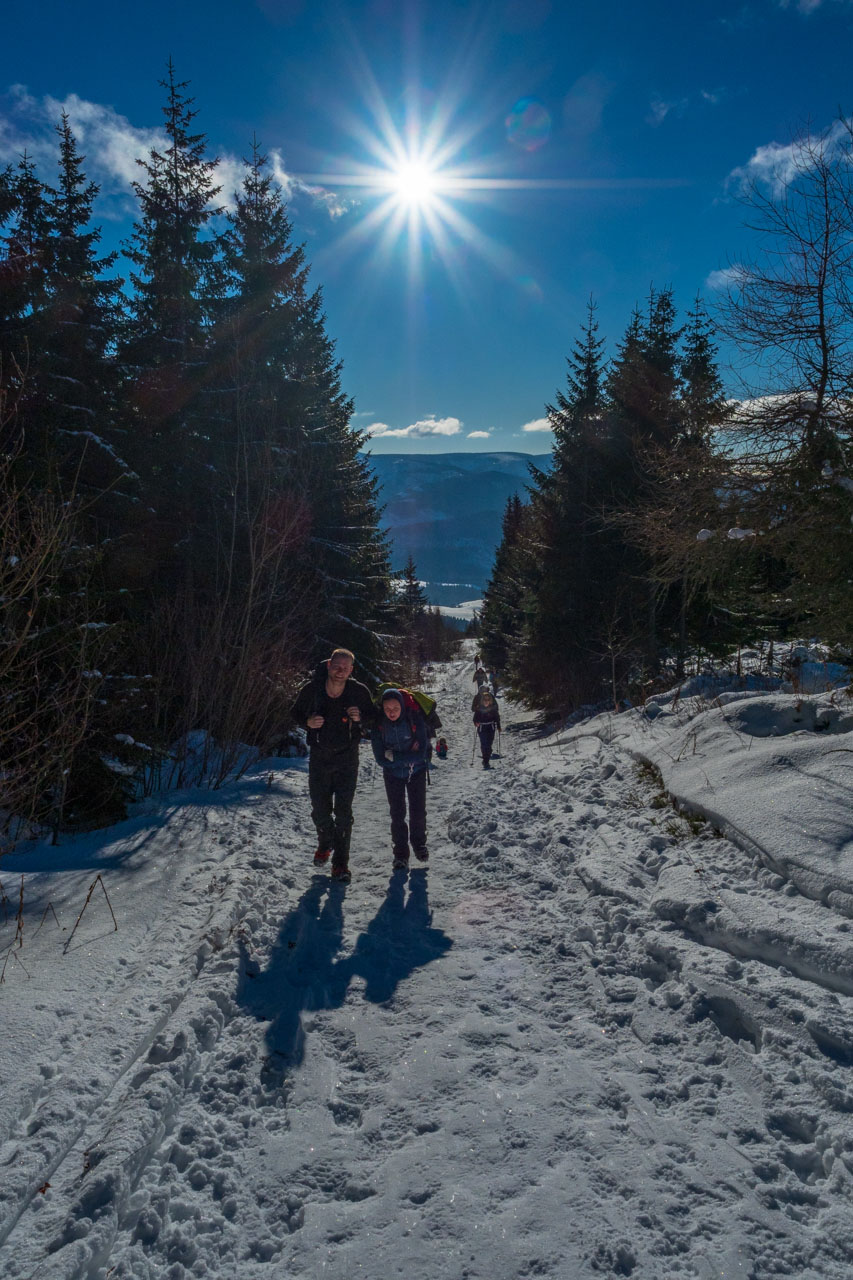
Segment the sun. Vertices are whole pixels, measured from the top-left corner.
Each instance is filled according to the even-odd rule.
[[[389,184],[396,195],[400,203],[422,207],[431,203],[440,185],[439,174],[423,159],[413,159],[401,162],[389,175]]]

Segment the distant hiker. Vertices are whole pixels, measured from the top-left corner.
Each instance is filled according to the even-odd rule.
[[[362,729],[371,730],[377,716],[367,687],[352,678],[355,657],[348,649],[336,648],[328,659],[319,664],[313,679],[301,688],[292,710],[295,720],[308,730],[309,760],[309,793],[312,806],[311,815],[317,831],[318,843],[313,862],[319,867],[332,858],[331,878],[345,882],[350,881],[349,862],[350,839],[353,821],[352,806],[358,775],[358,750]]]
[[[499,678],[496,670],[493,669],[489,671],[488,676],[493,692],[494,692],[496,696],[499,688]]]
[[[482,666],[482,661],[480,653],[476,653],[474,657],[474,664],[475,668]]]
[[[409,866],[410,842],[416,858],[423,862],[428,860],[426,837],[426,790],[430,749],[426,720],[418,704],[408,691],[389,688],[382,695],[380,711],[371,739],[374,755],[382,770],[390,810],[393,864],[395,868],[405,868]],[[406,821],[408,799],[408,826]]]
[[[493,695],[486,689],[480,689],[472,701],[473,719],[479,738],[483,767],[489,769],[495,732],[501,728],[500,715],[498,705]]]
[[[437,758],[443,760],[447,758],[448,752],[448,745],[446,739],[443,737],[438,737],[435,747],[435,753]]]
[[[472,678],[477,684],[478,692],[482,687],[483,685],[488,683],[488,675],[482,666],[478,666]]]

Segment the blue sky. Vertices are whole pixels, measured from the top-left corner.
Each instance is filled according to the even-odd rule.
[[[157,82],[170,55],[181,79],[188,79],[227,193],[255,132],[286,187],[295,240],[305,242],[314,282],[324,288],[329,331],[344,363],[344,384],[376,452],[514,449],[544,453],[553,439],[543,427],[544,405],[565,381],[565,359],[593,293],[610,350],[651,287],[672,286],[682,314],[699,291],[713,304],[715,275],[750,244],[736,196],[743,174],[760,175],[807,122],[820,129],[853,110],[853,4],[850,0],[634,1],[570,4],[554,0],[493,0],[489,3],[295,0],[152,0],[144,6],[40,0],[16,7],[4,20],[5,82],[0,82],[0,160],[12,160],[28,145],[50,177],[52,124],[64,104],[87,154],[87,169],[104,187],[98,213],[109,245],[125,236],[134,210],[129,188],[134,162],[159,130],[162,93]]]

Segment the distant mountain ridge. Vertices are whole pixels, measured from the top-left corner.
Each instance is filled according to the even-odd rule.
[[[392,568],[401,568],[409,554],[413,556],[420,578],[425,581],[429,601],[434,604],[452,606],[482,596],[493,566],[494,555],[501,536],[501,522],[508,498],[517,493],[523,496],[530,479],[530,464],[547,470],[551,454],[534,455],[514,452],[447,453],[370,454],[370,462],[380,486],[380,499],[385,507],[381,523],[390,535],[393,547]]]

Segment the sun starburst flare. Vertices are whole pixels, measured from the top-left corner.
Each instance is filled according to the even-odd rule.
[[[482,204],[505,192],[568,192],[683,186],[684,180],[612,178],[526,178],[506,172],[516,164],[516,151],[472,161],[477,139],[493,126],[494,104],[465,114],[460,89],[436,94],[426,123],[410,97],[402,126],[397,124],[363,53],[349,48],[356,60],[361,97],[368,110],[360,114],[342,107],[335,116],[366,159],[359,163],[347,162],[323,172],[298,175],[304,183],[335,191],[346,188],[356,197],[357,207],[331,246],[314,259],[318,268],[324,255],[338,263],[345,257],[368,251],[367,265],[371,272],[388,266],[404,241],[411,285],[421,281],[425,251],[442,261],[462,298],[467,259],[478,258],[511,280],[529,280],[529,266],[506,244],[489,235],[473,216],[463,214],[462,205]],[[508,139],[518,123],[511,114],[506,121]]]

